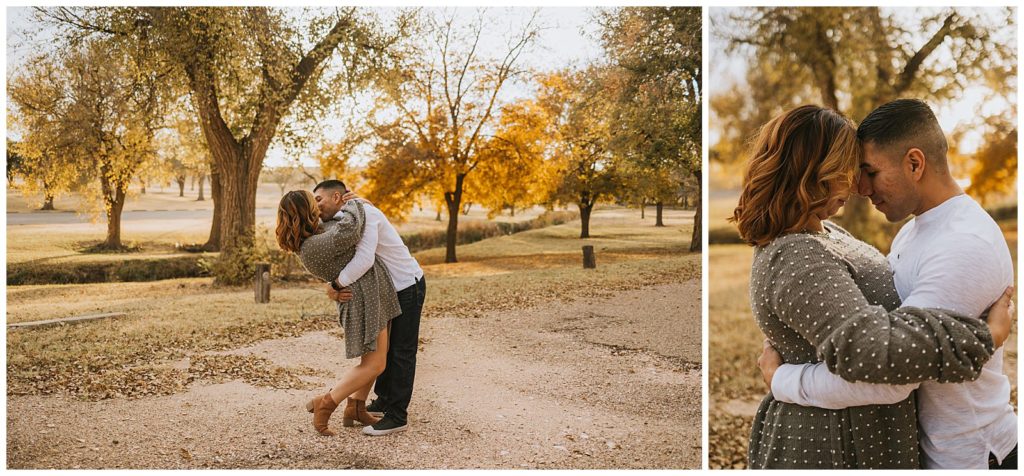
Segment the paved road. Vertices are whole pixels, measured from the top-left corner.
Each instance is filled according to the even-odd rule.
[[[90,216],[81,214],[71,211],[56,211],[52,212],[10,213],[6,215],[7,225],[69,224],[86,223],[90,222]],[[159,220],[199,219],[212,219],[212,210],[152,210],[126,211],[122,213],[122,221]],[[263,208],[256,210],[256,217],[274,217],[275,209]],[[105,218],[101,218],[100,222],[105,223]]]

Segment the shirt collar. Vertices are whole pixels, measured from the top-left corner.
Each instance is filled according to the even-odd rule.
[[[926,226],[943,220],[950,212],[958,207],[965,200],[970,200],[967,194],[961,193],[946,200],[938,205],[915,217],[916,223],[920,226]]]

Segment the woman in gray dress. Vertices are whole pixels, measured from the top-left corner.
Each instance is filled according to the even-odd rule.
[[[340,402],[348,397],[343,422],[344,426],[354,426],[356,421],[366,425],[374,424],[377,420],[365,411],[365,400],[375,380],[385,369],[388,342],[388,326],[391,319],[401,314],[396,292],[386,268],[376,256],[373,266],[350,286],[353,294],[351,301],[338,304],[340,322],[345,332],[346,358],[360,357],[360,362],[345,375],[328,393],[313,398],[306,407],[313,415],[313,426],[321,435],[330,436],[336,434],[328,428],[328,420]],[[335,217],[326,217],[322,223],[314,196],[306,190],[288,192],[279,204],[276,234],[279,246],[284,250],[298,254],[303,265],[310,273],[326,282],[334,282],[347,263],[352,259],[365,225],[365,214],[361,200],[349,200]]]
[[[848,380],[908,383],[937,378],[940,382],[957,382],[975,378],[993,351],[992,335],[981,320],[938,309],[901,308],[887,259],[876,249],[856,239],[839,226],[825,220],[843,207],[853,187],[860,151],[853,124],[835,111],[815,106],[803,106],[784,113],[765,124],[755,138],[740,200],[732,218],[744,240],[755,248],[750,280],[751,307],[757,324],[787,363],[825,362],[831,371]],[[872,405],[836,410],[800,406],[776,401],[770,393],[762,400],[754,420],[747,454],[750,468],[920,468],[916,408],[913,395],[897,404]]]

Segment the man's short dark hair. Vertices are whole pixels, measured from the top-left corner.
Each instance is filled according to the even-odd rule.
[[[871,143],[886,149],[898,146],[902,149],[918,148],[924,152],[928,161],[934,165],[938,165],[946,170],[946,156],[948,149],[946,138],[931,108],[923,101],[916,99],[898,99],[877,107],[862,121],[857,130],[857,137],[864,144]]]
[[[314,187],[313,192],[317,192],[318,190],[322,188],[330,190],[336,190],[344,193],[348,191],[346,186],[342,181],[334,179],[330,179],[321,182]]]

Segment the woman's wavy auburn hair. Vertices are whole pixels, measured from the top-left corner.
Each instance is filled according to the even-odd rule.
[[[803,230],[816,212],[828,204],[834,186],[853,187],[860,156],[860,149],[852,122],[834,110],[811,105],[804,105],[783,113],[762,126],[753,139],[742,192],[730,221],[736,223],[741,237],[747,243],[756,246],[765,245],[781,234]]]
[[[319,209],[316,204],[314,195],[305,190],[289,191],[283,196],[280,202],[277,215],[276,238],[281,249],[294,253],[299,251],[304,240],[317,233],[319,226]]]

